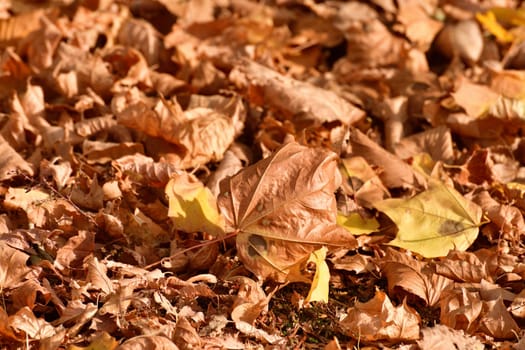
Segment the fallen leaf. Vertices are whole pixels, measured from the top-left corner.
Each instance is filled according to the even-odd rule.
[[[370,234],[370,233],[378,231],[380,226],[379,222],[374,218],[363,218],[359,213],[355,212],[348,215],[344,215],[340,213],[337,216],[337,223],[342,227],[354,235]]]
[[[17,249],[15,249],[9,246],[6,241],[0,239],[0,290],[3,290],[13,288],[22,283],[24,276],[31,272],[31,268],[27,267],[26,265],[29,255]]]
[[[478,234],[482,213],[480,207],[466,199],[454,189],[449,187],[438,181],[432,181],[429,185],[429,189],[409,199],[388,199],[375,203],[375,207],[390,217],[399,229],[395,239],[389,242],[389,244],[416,252],[426,257],[433,257],[446,256],[450,250],[466,250],[474,241]]]
[[[196,330],[187,318],[179,315],[176,325],[174,337],[174,342],[180,349],[185,350],[189,350],[203,347],[202,346],[201,339]]]
[[[465,78],[460,80],[458,88],[452,95],[456,103],[464,109],[467,115],[473,118],[480,118],[486,115],[492,106],[495,104],[499,97],[500,96],[487,86],[479,84],[474,84]]]
[[[512,302],[510,309],[513,316],[520,318],[525,318],[525,289],[518,294]]]
[[[330,273],[329,268],[325,260],[326,259],[327,247],[322,247],[312,253],[308,261],[315,263],[316,269],[311,286],[310,290],[305,300],[305,303],[314,302],[322,302],[327,303],[329,295],[329,289]]]
[[[483,307],[485,314],[481,317],[480,322],[481,328],[489,334],[489,335],[499,339],[514,339],[516,335],[520,333],[520,328],[509,312],[501,297],[495,300],[487,301],[483,302]]]
[[[224,220],[218,210],[215,198],[209,189],[202,184],[196,177],[190,174],[183,173],[179,174],[173,173],[171,179],[166,186],[165,192],[169,200],[169,207],[168,216],[171,217],[176,228],[189,233],[200,231],[207,232],[216,236],[224,234]]]
[[[37,318],[33,312],[28,307],[24,307],[16,312],[16,313],[8,318],[8,325],[15,333],[19,335],[18,340],[22,341],[28,337],[37,340],[41,340],[53,336],[56,332],[55,326],[53,326],[43,318]]]
[[[482,279],[491,280],[488,270],[487,264],[474,254],[469,252],[450,251],[446,259],[436,262],[436,273],[443,276],[450,278],[458,282],[479,283]]]
[[[456,330],[443,325],[438,324],[431,327],[426,327],[421,330],[422,334],[422,339],[418,340],[417,343],[421,350],[446,350],[450,349],[465,350],[481,350],[485,349],[484,344],[476,338],[465,334],[462,330]]]
[[[344,246],[352,248],[356,246],[355,238],[336,224],[336,203],[334,193],[341,181],[337,166],[336,155],[330,151],[305,147],[294,142],[285,145],[270,156],[247,168],[221,183],[221,194],[218,200],[219,207],[225,218],[228,228],[237,232],[237,248],[239,257],[249,269],[262,279],[270,278],[280,281],[292,278],[291,273],[307,260],[312,252],[322,246]]]
[[[354,157],[343,158],[340,170],[343,177],[343,182],[342,187],[344,191],[353,196],[357,204],[366,207],[373,208],[372,204],[380,200],[390,197],[388,190],[385,187],[376,173],[364,158],[360,156],[352,156]]]
[[[355,128],[350,131],[350,140],[348,153],[363,157],[369,164],[374,165],[379,168],[378,175],[385,186],[389,188],[407,188],[424,185],[426,181],[423,176],[418,173],[409,165],[393,154],[387,151],[364,134]]]
[[[374,298],[365,303],[357,302],[355,306],[349,310],[346,318],[341,321],[341,325],[346,331],[347,335],[359,340],[368,341],[386,340],[389,341],[403,341],[416,340],[420,338],[420,327],[421,319],[418,313],[404,302],[402,305],[394,306],[386,294],[380,291],[376,291]]]
[[[469,291],[464,287],[460,287],[444,293],[440,301],[440,323],[454,329],[463,330],[470,332],[476,329],[478,318],[481,314],[483,306],[479,293],[474,291]]]
[[[351,104],[333,92],[280,74],[262,65],[252,61],[246,61],[240,63],[230,75],[230,79],[242,86],[250,88],[250,99],[261,104],[267,104],[280,111],[290,118],[297,116],[320,123],[338,120],[347,125],[351,125],[364,117],[364,112]]]
[[[17,171],[22,171],[20,172],[26,173],[30,176],[34,175],[34,170],[30,163],[26,162],[19,153],[16,152],[10,144],[6,141],[2,135],[0,135],[0,180],[3,181],[11,178],[17,175]]]
[[[451,279],[438,275],[429,269],[415,269],[412,267],[401,263],[388,261],[388,262],[381,264],[381,270],[387,279],[388,283],[389,294],[392,296],[396,294],[396,289],[400,288],[420,298],[429,306],[434,306],[440,301],[440,297],[443,291],[452,287],[454,282]]]
[[[444,126],[438,126],[438,127],[421,132],[402,139],[400,142],[395,145],[395,154],[402,159],[407,159],[422,153],[428,153],[434,161],[442,161],[449,164],[454,158],[454,151],[451,130]]]
[[[515,38],[513,34],[509,32],[498,22],[496,17],[493,11],[489,11],[484,14],[480,13],[476,14],[476,19],[482,24],[484,28],[492,34],[500,41],[504,43],[508,42],[512,42]]]
[[[180,350],[168,337],[157,335],[143,335],[141,336],[137,336],[129,339],[115,349],[120,350],[137,350],[141,349],[160,350]]]
[[[117,348],[118,344],[117,340],[109,334],[105,332],[102,332],[92,340],[88,346],[84,347],[77,346],[73,345],[69,346],[68,350],[113,350]]]

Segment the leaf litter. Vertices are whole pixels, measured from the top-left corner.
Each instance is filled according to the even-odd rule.
[[[3,108],[0,118],[0,347],[8,349],[103,349],[385,348],[420,349],[523,348],[525,270],[524,227],[524,109],[523,9],[517,1],[316,1],[253,1],[75,0],[31,1],[8,0],[0,8],[0,97]]]

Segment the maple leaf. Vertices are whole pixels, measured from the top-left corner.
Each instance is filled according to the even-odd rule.
[[[429,189],[409,199],[388,199],[375,203],[375,207],[390,217],[397,225],[399,230],[395,239],[389,242],[389,244],[416,252],[426,257],[433,257],[446,256],[450,250],[466,250],[474,241],[478,234],[482,212],[480,207],[464,198],[460,193],[440,182],[434,181],[429,184]]]
[[[288,279],[306,280],[296,274],[301,264],[305,262],[313,251],[323,246],[345,246],[351,248],[356,246],[355,237],[336,225],[337,210],[334,192],[341,183],[341,178],[337,168],[337,158],[335,154],[323,149],[312,149],[293,142],[285,145],[270,156],[247,168],[221,183],[221,193],[218,199],[220,209],[226,220],[227,226],[238,233],[236,241],[239,256],[248,269],[263,279],[270,278],[280,281]]]

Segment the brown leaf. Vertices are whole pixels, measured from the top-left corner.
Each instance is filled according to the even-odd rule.
[[[470,291],[463,287],[460,287],[453,290],[445,292],[440,302],[440,307],[441,311],[440,318],[440,323],[454,329],[460,329],[469,332],[475,331],[477,327],[477,319],[481,314],[483,305],[480,296],[478,292]]]
[[[34,170],[31,164],[25,161],[23,157],[13,149],[9,143],[0,135],[0,181],[6,180],[16,176],[18,170],[19,171],[26,173],[30,176],[34,176]]]
[[[386,294],[380,291],[377,291],[374,298],[364,303],[357,302],[355,306],[349,310],[346,318],[341,321],[341,326],[345,329],[347,334],[353,338],[368,341],[386,340],[389,341],[400,341],[417,340],[420,336],[419,332],[420,328],[421,319],[418,313],[404,302],[402,305],[394,306]]]
[[[521,318],[525,318],[525,289],[518,294],[512,302],[510,309],[513,316]]]
[[[230,79],[241,85],[249,88],[252,102],[258,104],[268,104],[290,118],[298,116],[319,123],[338,120],[347,125],[351,125],[364,117],[364,112],[329,90],[319,88],[313,85],[284,76],[264,66],[252,61],[246,61],[239,64],[231,74]]]
[[[464,332],[460,330],[458,331],[443,325],[438,324],[431,327],[426,327],[422,329],[422,339],[417,341],[418,346],[423,350],[446,350],[450,349],[465,350],[483,350],[485,347],[479,339],[464,334]]]
[[[92,256],[89,256],[86,263],[87,269],[86,281],[90,283],[90,287],[97,289],[101,291],[106,295],[108,295],[114,291],[113,282],[107,277],[107,267],[103,263],[99,262],[97,258]]]
[[[70,268],[80,266],[85,258],[94,251],[95,244],[94,240],[96,235],[93,232],[79,231],[76,236],[71,237],[64,246],[59,249],[56,255],[55,266],[61,270],[70,272]]]
[[[493,226],[496,233],[497,231],[497,237],[487,237],[492,240],[498,240],[503,237],[506,239],[513,241],[519,241],[521,236],[525,229],[525,223],[521,211],[516,207],[509,205],[501,204],[489,195],[491,194],[487,191],[483,191],[476,195],[473,200],[480,205],[488,219],[491,221],[489,225]]]
[[[140,51],[144,56],[147,62],[150,66],[159,64],[161,57],[164,53],[164,48],[163,43],[159,34],[151,24],[143,20],[133,19],[129,18],[121,26],[118,36],[118,40],[122,45],[134,47]]]
[[[429,48],[436,35],[441,29],[443,25],[441,22],[431,18],[431,14],[426,11],[423,5],[419,1],[407,0],[399,1],[399,11],[397,15],[398,20],[402,23],[405,28],[405,32],[410,41],[416,45],[422,51],[427,51]]]
[[[174,341],[180,349],[187,350],[198,348],[202,346],[200,337],[195,329],[191,324],[185,317],[179,316],[177,320],[174,337]]]
[[[237,131],[236,126],[244,113],[241,109],[240,99],[234,98],[223,103],[214,103],[208,100],[209,106],[196,106],[183,112],[180,105],[175,101],[158,100],[152,110],[146,103],[140,101],[130,105],[117,114],[117,119],[120,124],[136,129],[154,137],[160,137],[169,142],[182,147],[180,166],[185,168],[194,167],[204,164],[210,161],[216,161],[222,159],[224,153],[234,140]],[[229,112],[234,112],[230,117]]]
[[[397,144],[395,146],[395,154],[402,159],[406,159],[422,153],[427,153],[436,161],[442,161],[449,164],[454,158],[454,154],[452,137],[449,129],[443,126],[440,126],[417,134],[412,135],[403,139]]]
[[[407,188],[424,185],[426,181],[422,175],[418,173],[406,163],[374,142],[360,131],[356,129],[352,129],[350,133],[350,153],[354,155],[363,157],[368,163],[378,167],[380,171],[378,175],[387,188]]]
[[[459,57],[471,65],[480,59],[483,49],[483,37],[481,31],[477,22],[471,19],[453,23],[447,23],[445,27],[436,39],[437,46],[443,54],[449,57]]]
[[[225,152],[224,157],[216,170],[211,175],[207,180],[206,185],[212,192],[216,196],[218,196],[220,192],[220,182],[226,178],[233,175],[243,168],[243,161],[248,164],[248,159],[247,150],[240,146],[236,146],[236,148],[234,143],[230,149]]]
[[[389,294],[393,296],[396,288],[400,288],[421,298],[427,305],[432,306],[436,305],[440,300],[441,293],[445,290],[451,288],[453,284],[452,280],[436,274],[429,269],[416,270],[407,265],[394,262],[387,262],[382,265],[382,271],[387,279],[388,283]]]
[[[156,335],[145,335],[141,336],[137,336],[129,339],[115,349],[118,350],[139,350],[143,349],[160,350],[177,350],[179,349],[171,340],[164,336]]]
[[[489,335],[499,339],[514,339],[516,335],[520,332],[520,328],[508,311],[504,303],[502,298],[490,301],[484,301],[483,304],[484,304],[483,308],[485,313],[480,320],[481,328]]]
[[[15,287],[23,282],[24,276],[31,272],[31,268],[26,266],[26,262],[30,255],[24,253],[17,249],[12,248],[5,240],[0,240],[0,290],[3,290]]]
[[[308,148],[295,143],[288,143],[269,157],[245,169],[221,183],[221,194],[217,202],[231,229],[238,232],[237,241],[238,254],[247,267],[261,278],[271,278],[282,281],[301,263],[306,261],[311,253],[322,245],[355,247],[356,243],[354,237],[336,225],[336,205],[334,193],[342,180],[337,169],[336,154],[325,150]]]
[[[487,114],[491,106],[495,103],[499,96],[498,94],[493,91],[487,86],[478,84],[474,84],[464,78],[460,80],[458,89],[452,95],[457,104],[463,108],[468,116],[475,118],[479,118]]]
[[[11,298],[12,298],[14,309],[20,309],[27,306],[33,311],[37,298],[37,294],[39,293],[47,303],[51,298],[51,292],[41,285],[39,281],[32,279],[26,281],[16,288],[12,290]]]
[[[22,341],[27,337],[30,339],[41,340],[53,336],[56,332],[55,328],[45,320],[42,318],[37,318],[33,312],[28,307],[24,307],[16,312],[17,313],[9,317],[8,326],[20,335],[17,340]]]
[[[479,282],[483,279],[492,280],[489,276],[485,262],[480,260],[476,255],[470,252],[451,251],[446,258],[436,263],[436,273],[461,282]]]

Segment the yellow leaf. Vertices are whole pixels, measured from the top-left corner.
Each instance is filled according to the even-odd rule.
[[[491,9],[491,12],[494,14],[498,21],[516,26],[521,26],[525,25],[525,9],[521,8],[516,9],[503,7],[496,7]]]
[[[497,20],[495,15],[493,11],[489,11],[485,14],[477,13],[476,16],[477,20],[482,24],[484,28],[496,37],[499,41],[504,42],[511,42],[515,40],[514,35],[506,30],[501,25]]]
[[[325,246],[311,253],[308,262],[314,262],[316,265],[316,270],[310,289],[309,293],[304,302],[312,302],[316,301],[323,302],[328,302],[329,292],[329,285],[330,275],[329,268],[325,260],[328,249]]]
[[[218,210],[215,198],[209,189],[204,186],[196,177],[190,174],[184,173],[182,174],[173,174],[171,179],[166,186],[165,192],[169,199],[169,207],[168,216],[171,217],[176,228],[186,232],[192,232],[203,231],[215,235],[220,235],[224,233],[224,220]]]
[[[378,230],[380,226],[378,222],[375,218],[364,218],[358,213],[355,212],[348,215],[338,213],[337,218],[337,223],[348,231],[354,235],[358,235],[369,234]]]
[[[465,251],[474,241],[478,234],[482,212],[480,207],[464,198],[460,193],[440,182],[434,181],[429,184],[429,189],[409,199],[389,199],[376,203],[375,207],[390,217],[398,227],[397,237],[388,244],[407,249],[418,253],[425,257],[433,257],[446,256],[451,249]]]
[[[73,345],[69,346],[68,350],[113,350],[118,346],[118,342],[105,331],[98,336],[86,347],[81,347]]]

